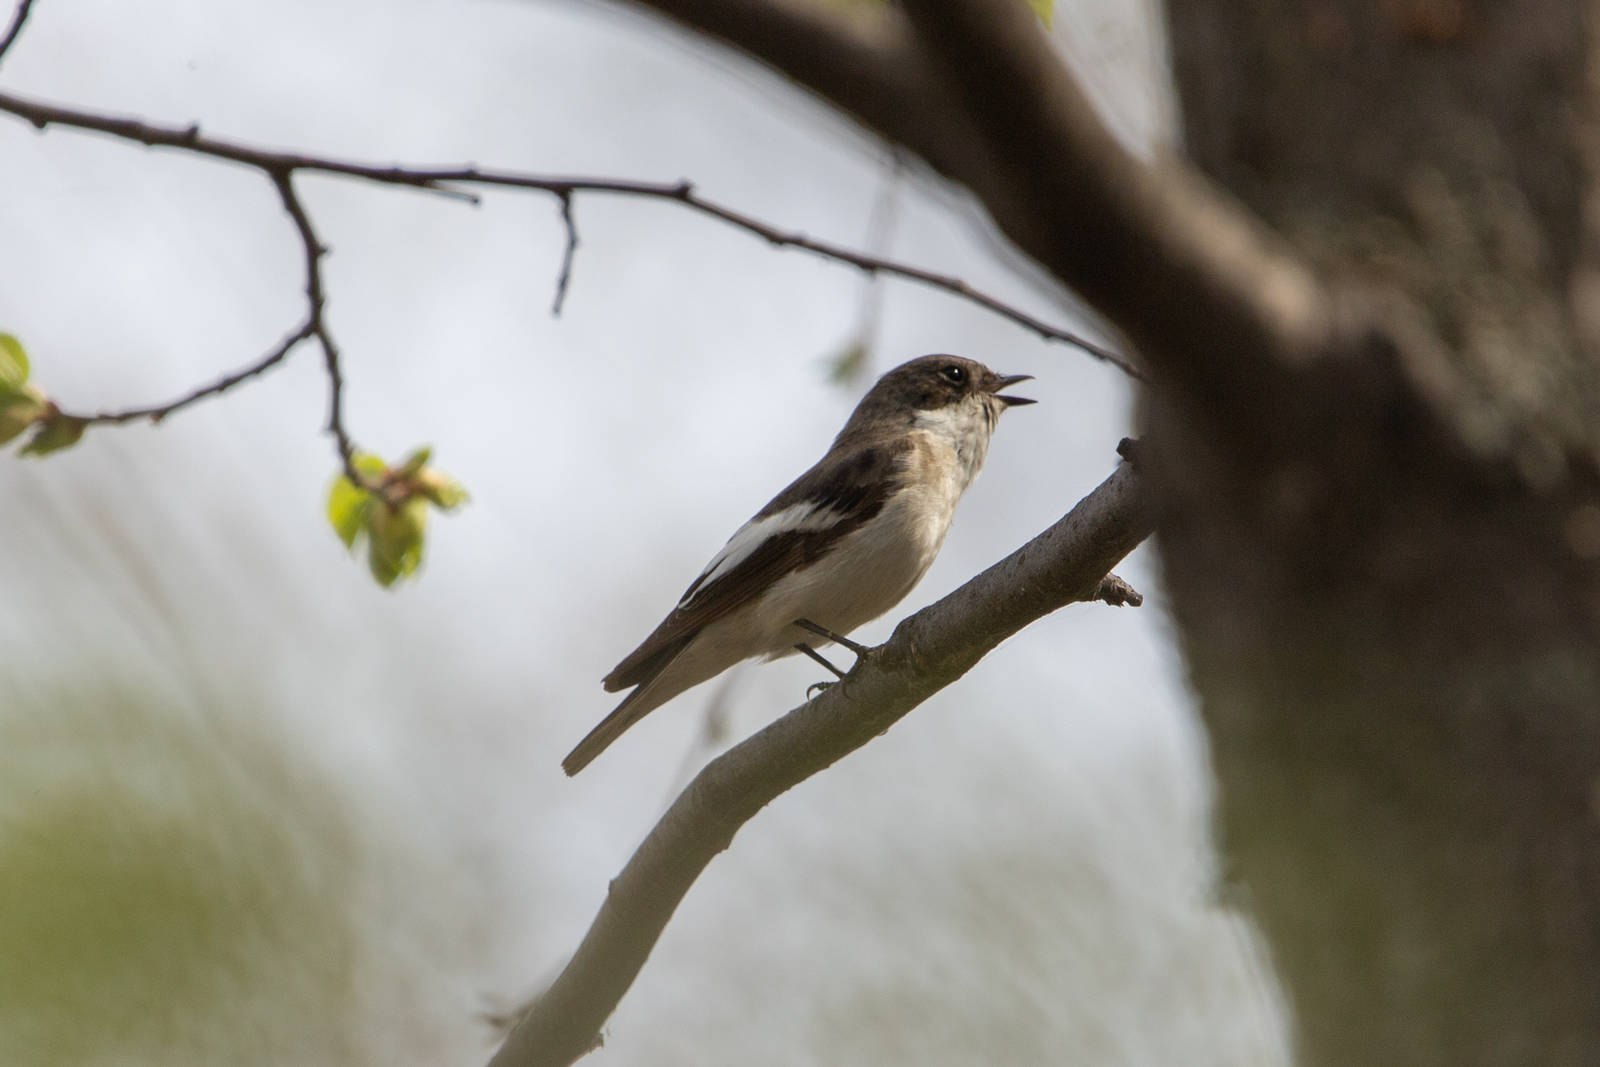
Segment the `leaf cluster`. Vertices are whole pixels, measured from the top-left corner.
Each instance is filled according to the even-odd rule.
[[[433,450],[422,446],[393,467],[372,453],[354,453],[350,463],[360,481],[353,480],[348,472],[339,476],[328,490],[326,517],[343,543],[353,554],[365,543],[369,570],[376,581],[385,588],[417,573],[422,562],[429,509],[451,512],[469,499],[462,484],[428,464]]]
[[[65,414],[36,386],[30,383],[31,366],[25,348],[16,337],[7,333],[0,333],[0,447],[31,430],[32,435],[20,451],[22,455],[41,456],[70,447],[81,439],[88,424],[86,420]]]

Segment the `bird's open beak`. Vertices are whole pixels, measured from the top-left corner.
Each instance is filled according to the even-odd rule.
[[[996,377],[990,389],[996,398],[1008,406],[1018,406],[1036,403],[1034,399],[1015,396],[1000,395],[1000,391],[1018,383],[1033,379],[1033,375],[1021,374],[1020,375],[1000,376]]]

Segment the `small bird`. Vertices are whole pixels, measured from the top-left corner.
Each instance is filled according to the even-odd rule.
[[[802,651],[836,672],[811,646],[836,640],[895,606],[922,579],[941,547],[958,501],[978,473],[1002,410],[1035,401],[999,392],[1032,376],[996,374],[979,362],[950,355],[927,355],[885,373],[864,396],[826,454],[743,525],[697,577],[662,623],[602,680],[607,692],[635,687],[562,761],[564,772],[574,776],[643,716],[686,690],[753,656],[775,659]]]

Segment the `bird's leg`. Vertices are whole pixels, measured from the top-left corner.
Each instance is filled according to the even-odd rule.
[[[807,619],[796,619],[794,625],[811,632],[849,650],[859,658],[868,652],[868,648]],[[798,643],[793,647],[832,672],[838,679],[843,680],[846,674],[806,643]],[[807,699],[811,698],[814,691],[824,690],[837,683],[831,681],[815,683],[808,687],[806,693]]]
[[[845,677],[844,673],[814,649],[803,643],[797,643],[793,647],[827,669],[841,679]],[[835,684],[832,680],[813,684],[808,687],[806,693],[807,699],[811,698],[813,690],[825,689]]]
[[[798,619],[792,624],[824,638],[849,650],[859,658],[869,651],[867,647],[807,619]]]

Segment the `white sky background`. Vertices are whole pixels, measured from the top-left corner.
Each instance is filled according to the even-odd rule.
[[[318,356],[306,347],[283,370],[153,428],[94,429],[74,451],[40,462],[0,459],[5,549],[0,555],[0,683],[24,697],[103,678],[153,689],[208,716],[266,717],[305,759],[335,771],[374,833],[400,843],[350,912],[370,927],[372,1018],[350,1020],[359,1062],[478,1064],[489,1048],[471,1013],[534,992],[576,944],[614,874],[683,779],[709,686],[655,713],[574,781],[558,760],[614,704],[597,680],[651,628],[736,525],[821,453],[863,389],[828,385],[822,361],[852,335],[862,288],[855,272],[761,242],[670,205],[580,196],[578,258],[564,316],[548,314],[564,234],[549,198],[491,193],[480,210],[406,191],[305,177],[300,185],[327,244],[331,325],[345,353],[348,427],[363,446],[392,458],[423,442],[475,495],[468,509],[435,522],[422,581],[386,594],[343,551],[320,514],[333,463]],[[1121,569],[1150,598],[1140,611],[1077,605],[1028,629],[873,745],[772,805],[701,878],[611,1024],[605,1064],[1282,1063],[1284,1036],[1242,931],[1208,904],[1207,783],[1201,746],[1147,551]],[[695,181],[704,194],[782,226],[858,245],[885,176],[875,145],[753,67],[617,11],[569,3],[324,0],[41,0],[0,81],[15,92],[341,157]],[[76,409],[159,401],[259,356],[302,315],[300,247],[267,182],[244,170],[10,120],[0,125],[8,208],[0,215],[0,326],[28,344],[38,383]],[[1010,413],[931,573],[901,607],[863,633],[869,641],[1041,530],[1109,472],[1128,422],[1128,391],[1115,372],[946,296],[890,283],[872,372],[927,351],[952,351],[1035,376],[1036,406]],[[1057,30],[1125,131],[1149,133],[1166,108],[1138,10],[1114,0],[1062,1]],[[965,278],[1069,324],[1070,314],[1015,276],[956,193],[911,181],[901,199],[892,255]],[[818,669],[796,660],[744,670],[732,706],[738,738],[799,701]]]

